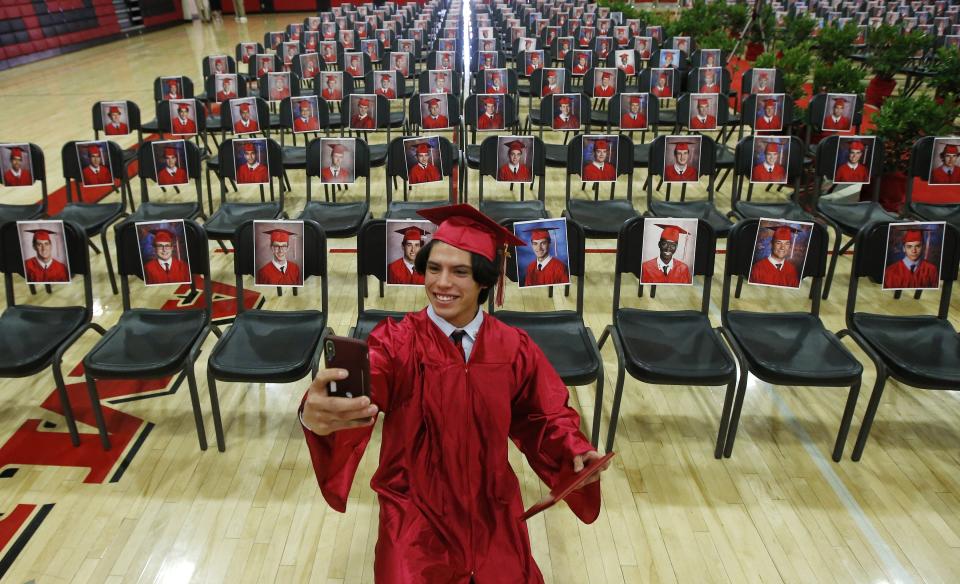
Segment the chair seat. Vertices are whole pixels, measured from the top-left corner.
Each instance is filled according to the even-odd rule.
[[[517,327],[527,332],[536,344],[544,353],[564,382],[570,385],[583,385],[595,381],[602,367],[599,352],[580,315],[573,311],[542,312],[496,311],[496,318],[509,325]]]
[[[16,221],[34,219],[40,217],[43,212],[43,207],[39,204],[11,205],[5,204],[0,204],[0,224],[6,223],[12,221]]]
[[[556,167],[566,167],[567,151],[567,145],[563,144],[544,144],[544,153],[547,166]]]
[[[898,217],[889,213],[878,203],[873,202],[841,203],[832,202],[821,199],[818,204],[818,210],[824,215],[838,224],[844,233],[853,234],[869,222],[896,221]]]
[[[607,124],[608,120],[608,113],[606,109],[601,110],[592,110],[591,112],[590,121],[592,126],[600,128],[605,128]]]
[[[768,217],[774,217],[797,221],[814,221],[813,216],[806,211],[798,204],[792,201],[782,202],[755,202],[739,201],[734,204],[734,211],[743,218],[750,219]]]
[[[633,161],[634,167],[641,167],[645,168],[649,167],[650,160],[651,144],[634,144]]]
[[[423,218],[417,214],[417,211],[424,209],[442,206],[450,204],[449,200],[444,199],[442,200],[423,202],[402,201],[390,203],[384,217],[388,219],[401,219],[422,220]]]
[[[651,212],[656,216],[663,217],[696,218],[701,218],[710,223],[718,237],[726,237],[734,224],[725,216],[709,201],[692,201],[688,202],[670,201],[652,201],[650,207]]]
[[[138,159],[138,148],[133,147],[128,149],[123,150],[123,161],[125,166],[129,164]]]
[[[86,234],[90,235],[98,232],[121,214],[122,208],[121,203],[68,203],[60,213],[53,217],[55,219],[74,222],[84,229]]]
[[[657,122],[659,126],[676,126],[678,118],[676,110],[660,109],[659,113],[658,122]]]
[[[622,308],[615,314],[614,325],[622,345],[626,361],[625,368],[634,377],[652,383],[714,385],[727,384],[736,373],[736,366],[732,356],[712,326],[707,316],[697,311],[656,311]]]
[[[390,123],[389,121],[391,127],[401,127],[405,122],[405,111],[392,111],[390,114]]]
[[[301,146],[282,146],[282,163],[285,169],[306,169],[306,148]]]
[[[898,316],[855,313],[852,318],[854,328],[882,357],[895,376],[917,386],[936,387],[950,386],[953,390],[960,386],[960,337],[950,322],[930,316]]]
[[[220,132],[222,128],[222,119],[220,115],[207,115],[205,119],[205,126],[208,133],[216,132]]]
[[[734,151],[731,147],[721,143],[716,143],[716,160],[715,164],[718,169],[734,168],[735,164],[735,155]]]
[[[155,118],[145,123],[141,123],[141,130],[145,133],[160,133],[160,129],[159,127],[158,120]]]
[[[340,128],[342,125],[342,114],[338,112],[330,112],[328,120],[327,128]]]
[[[108,331],[85,357],[83,362],[85,370],[96,378],[120,378],[132,376],[162,376],[180,369],[197,337],[203,332],[208,322],[206,315],[203,310],[178,310],[132,309],[122,313],[117,324]]]
[[[476,144],[466,144],[466,161],[469,168],[476,169],[480,169],[480,145]]]
[[[517,221],[535,220],[548,218],[549,214],[546,209],[544,202],[534,198],[534,200],[516,201],[508,201],[484,200],[480,205],[480,211],[500,224],[503,220],[511,219]]]
[[[913,203],[911,210],[925,220],[930,221],[945,221],[960,229],[960,204],[941,204]]]
[[[231,239],[239,226],[249,220],[268,220],[278,218],[282,213],[278,202],[269,202],[267,203],[224,203],[203,226],[209,236],[216,239]]]
[[[531,124],[535,126],[540,126],[545,125],[541,116],[540,110],[536,108],[530,110],[528,118]]]
[[[167,203],[145,202],[140,205],[135,212],[124,219],[124,221],[148,221],[182,219],[193,219],[200,215],[200,206],[197,202],[189,203]]]
[[[631,202],[623,199],[597,201],[578,199],[570,199],[564,214],[582,226],[587,237],[598,238],[616,238],[624,222],[638,215]]]
[[[378,167],[385,166],[388,153],[389,144],[369,144],[370,167]]]
[[[269,381],[277,383],[291,382],[303,378],[309,371],[326,326],[326,316],[318,311],[282,311],[250,310],[241,313],[212,350],[208,363],[208,370],[218,379],[230,381]]]
[[[394,311],[370,310],[365,310],[358,315],[358,319],[351,333],[353,338],[364,340],[368,337],[370,333],[379,323],[387,318],[392,318],[398,321],[403,319],[407,313]]]
[[[26,305],[18,305],[5,309],[0,316],[0,375],[7,377],[17,377],[30,375],[47,366],[50,360],[62,343],[66,340],[87,321],[85,307],[46,307]]]
[[[279,113],[270,113],[269,116],[270,129],[281,130],[285,128],[280,119]]]
[[[297,219],[315,221],[321,225],[327,237],[350,237],[357,234],[362,224],[370,214],[369,206],[365,201],[359,202],[341,202],[309,201]]]
[[[730,311],[727,315],[728,328],[742,348],[749,365],[750,372],[769,383],[795,385],[798,379],[810,381],[812,385],[850,385],[862,374],[862,366],[833,333],[825,329],[819,318],[809,313],[769,313]]]

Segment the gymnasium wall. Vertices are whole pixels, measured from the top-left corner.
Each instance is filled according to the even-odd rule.
[[[121,28],[112,0],[1,0],[0,5],[0,70],[80,49],[121,37]],[[179,21],[182,17],[182,9],[178,0],[141,0],[141,7],[147,29]]]

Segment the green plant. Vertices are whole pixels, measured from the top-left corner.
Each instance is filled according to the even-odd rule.
[[[935,89],[937,95],[946,98],[950,96],[960,96],[960,52],[953,48],[944,47],[937,51],[936,58],[931,68],[933,75],[929,80],[929,84]]]
[[[884,169],[888,172],[906,172],[911,148],[917,139],[923,136],[932,136],[952,134],[954,130],[953,124],[957,111],[952,101],[949,105],[938,104],[931,96],[921,95],[895,97],[888,99],[872,118],[874,126],[870,133],[877,136],[884,143]]]
[[[799,15],[789,16],[786,19],[783,28],[776,31],[775,37],[778,42],[778,47],[786,48],[790,48],[805,42],[812,38],[812,33],[816,25],[816,21],[812,17],[805,13]]]
[[[907,34],[903,33],[900,28],[885,24],[867,32],[867,46],[868,54],[866,62],[868,68],[878,77],[884,79],[891,79],[905,67],[918,52],[929,47],[932,40],[919,31],[915,30]]]
[[[784,79],[785,92],[795,101],[804,97],[806,93],[805,86],[813,66],[814,56],[812,50],[812,41],[809,40],[783,49],[779,55],[773,52],[767,52],[759,56],[753,66],[757,68],[777,68],[782,72]]]
[[[833,64],[819,63],[814,67],[813,80],[814,93],[850,93],[859,94],[863,92],[865,87],[864,78],[865,72],[848,59],[841,58],[836,60]]]
[[[851,21],[843,27],[828,26],[822,29],[817,37],[817,53],[820,59],[826,63],[832,64],[841,58],[849,58],[853,53],[853,43],[858,35],[858,26]]]
[[[776,26],[776,20],[774,11],[768,4],[764,4],[759,11],[758,16],[754,23],[747,32],[746,38],[748,42],[756,42],[773,43]]]

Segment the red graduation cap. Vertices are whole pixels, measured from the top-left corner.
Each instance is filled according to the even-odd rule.
[[[499,79],[500,78],[500,74],[498,71],[495,71],[491,72],[491,77],[495,79]]]
[[[957,145],[953,144],[947,144],[944,148],[942,152],[944,154],[951,154],[955,155],[960,154],[960,150]]]
[[[357,103],[358,103],[358,106],[368,106],[370,105],[370,101],[366,98],[360,98]]]
[[[381,76],[381,81],[385,80],[389,82],[392,78],[392,74],[388,72],[389,73],[382,73]]]
[[[629,59],[629,54],[625,52],[621,53],[620,52],[620,57],[622,60],[626,60]]]
[[[254,143],[250,142],[248,142],[243,145],[243,151],[246,152],[256,152],[257,149]]]
[[[783,240],[790,241],[795,233],[799,233],[801,229],[789,225],[782,224],[778,225],[770,226],[766,228],[773,231],[772,239],[777,240]]]
[[[503,305],[504,291],[504,272],[506,265],[506,251],[509,246],[526,246],[525,242],[487,216],[468,204],[459,204],[419,210],[418,214],[439,226],[432,239],[441,241],[459,249],[480,255],[491,261],[496,261],[496,254],[499,249],[503,250],[499,272],[496,301],[498,306]]]
[[[10,153],[10,158],[11,160],[15,158],[17,159],[21,159],[22,161],[22,150],[19,148],[13,147],[15,148],[11,148]]]
[[[505,144],[508,148],[508,151],[516,150],[521,151],[525,150],[525,145],[522,141],[518,140],[514,140]]]
[[[561,105],[571,105],[572,101],[571,98],[567,97],[561,97],[557,102]]]
[[[92,155],[101,156],[101,151],[98,145],[94,144],[93,145],[89,145],[87,148],[88,152],[89,155],[94,156]]]
[[[767,98],[769,99],[764,100],[764,105],[768,107],[775,107],[777,103],[777,100],[772,98]]]
[[[903,236],[903,243],[918,242],[923,242],[923,234],[921,230],[917,229],[912,229],[906,231]]]
[[[440,103],[440,99],[436,98],[432,98],[426,101],[426,103],[430,106],[438,105]]]
[[[612,76],[613,75],[609,72],[604,72],[602,75],[602,79],[610,79]]]
[[[182,102],[177,105],[177,110],[180,111],[189,111],[190,108],[188,103],[184,102]]]
[[[37,229],[29,229],[26,231],[33,233],[35,241],[50,241],[50,234],[57,234],[57,232],[41,228]]]
[[[436,75],[436,77],[439,81],[439,79],[444,79],[445,80],[447,76],[446,74],[442,72],[438,72]]]
[[[834,100],[834,105],[838,105],[843,106],[847,103],[847,99],[846,99],[842,97],[839,97]]]
[[[779,144],[775,142],[767,142],[765,148],[765,152],[779,152]]]
[[[416,154],[424,154],[430,152],[430,148],[429,144],[425,143],[418,143],[415,148]]]
[[[609,151],[609,144],[607,140],[603,139],[599,139],[594,142],[594,150],[602,150]]]
[[[552,241],[551,232],[553,231],[557,231],[560,229],[556,227],[538,227],[533,229],[524,231],[530,236],[531,244],[534,240],[551,239]]]
[[[699,98],[697,101],[698,106],[705,106],[705,107],[710,105],[711,100],[707,98]]]
[[[178,81],[175,79],[171,79],[167,81],[167,83],[168,87],[173,88],[177,87]]]
[[[677,142],[674,151],[677,152],[689,151],[689,145],[692,143],[688,142]]]
[[[856,150],[861,151],[861,152],[865,150],[865,146],[864,143],[858,140],[854,140],[856,141],[851,142],[849,146],[849,150]]]
[[[552,70],[548,70],[546,74],[548,78],[556,78],[557,74],[556,75],[556,71]]]
[[[760,72],[758,76],[759,79],[764,80],[768,79],[769,75],[765,72]]]
[[[632,104],[641,104],[642,100],[639,96],[634,95],[629,98],[629,103]]]
[[[175,239],[175,235],[172,231],[165,229],[156,229],[154,230],[150,230],[150,232],[154,237],[154,246],[158,243],[173,243]]]
[[[662,72],[659,76],[659,79],[664,80],[668,80],[669,78],[668,74],[666,72]]]
[[[417,226],[411,226],[396,230],[395,233],[401,234],[404,236],[402,242],[421,242],[424,236],[428,235],[429,232]]]
[[[271,244],[276,243],[288,243],[290,236],[295,236],[296,233],[280,228],[274,229],[264,231],[263,234],[271,236],[270,237]]]
[[[168,146],[164,148],[164,156],[167,157],[177,157],[177,152],[175,148],[171,146]]]
[[[660,239],[677,243],[681,234],[688,236],[689,232],[678,226],[670,224],[657,224],[655,225],[661,229]]]
[[[238,108],[241,113],[250,111],[250,104],[248,103],[241,103],[238,107]]]
[[[337,79],[337,75],[333,74],[328,74],[326,77],[327,82],[334,81],[338,80]]]
[[[120,114],[122,113],[120,109],[116,106],[111,106],[108,112],[108,115],[116,114]]]
[[[496,105],[497,101],[495,98],[491,97],[485,97],[481,99],[481,101],[484,105]]]
[[[340,144],[335,143],[327,145],[331,150],[331,154],[343,154],[346,152],[346,148]]]
[[[299,105],[300,109],[307,109],[311,108],[311,103],[308,99],[304,99],[299,101],[298,105]]]

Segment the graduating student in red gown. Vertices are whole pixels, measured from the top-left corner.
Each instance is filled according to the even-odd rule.
[[[769,256],[753,264],[748,282],[759,284],[796,288],[800,286],[800,277],[796,268],[792,262],[787,259],[791,249],[793,233],[799,230],[788,226],[782,225],[774,229],[770,247],[771,251]]]
[[[294,262],[287,259],[290,237],[295,233],[282,229],[273,229],[263,232],[270,237],[272,256],[271,261],[257,270],[255,281],[257,285],[301,285],[303,281],[299,266]]]
[[[428,108],[428,115],[422,118],[422,127],[426,129],[444,129],[450,127],[448,117],[440,113],[440,104],[441,100],[437,98],[432,98],[427,100]]]
[[[864,183],[869,182],[869,169],[862,162],[863,154],[865,150],[865,146],[863,142],[857,140],[850,143],[848,154],[848,160],[845,164],[841,164],[835,171],[834,182],[845,183]]]
[[[259,125],[256,117],[251,116],[251,109],[250,104],[245,102],[240,104],[238,108],[240,115],[240,119],[234,122],[234,134],[253,133],[259,131]]]
[[[593,160],[584,164],[582,171],[582,181],[615,181],[617,177],[615,165],[610,162],[610,143],[604,139],[599,139],[594,142],[593,156]]]
[[[342,164],[346,150],[342,144],[332,144],[328,146],[331,150],[331,166],[321,168],[321,181],[325,183],[346,183],[351,182],[351,174],[348,169],[342,168]]]
[[[129,133],[129,129],[127,124],[121,121],[121,117],[122,113],[119,107],[115,106],[110,106],[108,113],[111,121],[104,125],[104,132],[108,135],[125,135]]]
[[[960,184],[960,169],[957,165],[959,150],[957,145],[953,144],[947,144],[942,151],[940,155],[943,164],[933,169],[929,180],[930,184]]]
[[[302,401],[301,420],[321,493],[332,508],[344,512],[352,483],[379,411],[385,412],[379,466],[370,484],[379,497],[379,533],[374,562],[375,581],[380,584],[452,583],[457,584],[543,583],[543,578],[531,554],[518,480],[508,461],[508,441],[516,443],[540,478],[551,488],[600,457],[579,430],[579,416],[568,404],[568,390],[542,352],[524,331],[508,326],[479,309],[498,281],[498,251],[523,242],[466,204],[420,211],[440,228],[418,257],[417,268],[425,273],[425,287],[431,307],[408,315],[401,321],[386,319],[369,335],[371,397],[343,398],[327,396],[327,383],[343,377],[343,369],[320,372]],[[574,513],[587,524],[598,518],[600,502],[599,481],[593,481],[565,499]]]
[[[178,165],[178,158],[176,149],[172,147],[164,147],[164,158],[166,163],[163,169],[157,169],[157,182],[161,185],[178,185],[188,183],[188,177],[185,169]]]
[[[52,257],[52,242],[50,236],[56,232],[44,229],[32,229],[26,230],[34,234],[32,246],[37,255],[25,261],[25,277],[28,282],[69,282],[69,276],[66,265]]]
[[[388,264],[387,283],[392,284],[415,285],[424,283],[424,275],[416,271],[414,265],[416,256],[423,244],[423,237],[429,233],[415,225],[395,231],[405,236],[401,242],[403,256]]]
[[[293,128],[295,132],[319,131],[319,119],[312,114],[312,105],[310,100],[303,99],[299,101],[298,106],[299,112],[299,116],[294,119],[293,124]]]
[[[550,246],[553,240],[550,232],[558,230],[557,226],[556,227],[537,228],[529,231],[530,241],[535,254],[535,259],[528,264],[524,277],[523,286],[553,285],[569,283],[568,269],[565,263],[557,257],[556,250],[550,256]]]
[[[411,185],[439,181],[443,178],[440,171],[430,160],[430,146],[425,143],[421,143],[416,146],[416,155],[417,163],[408,168],[408,181]]]
[[[173,232],[165,229],[150,230],[154,237],[153,242],[155,257],[147,262],[144,266],[144,278],[147,285],[191,282],[191,276],[187,263],[180,259],[173,257],[173,250],[176,237]]]
[[[621,114],[620,125],[622,129],[645,129],[647,126],[647,120],[645,112],[641,111],[642,99],[638,96],[631,96],[629,99],[629,110]]]
[[[526,165],[522,163],[525,144],[517,139],[506,144],[508,148],[508,154],[509,162],[503,165],[498,169],[497,180],[515,182],[528,182],[532,181],[530,168]]]
[[[108,167],[103,164],[103,160],[102,153],[98,145],[93,144],[88,147],[88,151],[90,163],[82,169],[82,182],[84,186],[107,185],[114,185],[114,180],[111,171]]]
[[[504,119],[502,114],[496,111],[497,99],[490,97],[484,97],[479,100],[485,110],[477,116],[477,130],[491,130],[504,129]]]
[[[699,180],[697,169],[690,163],[690,158],[689,143],[685,142],[676,143],[674,154],[675,163],[671,165],[666,166],[664,173],[665,180],[675,182],[694,182]]]
[[[826,116],[823,125],[824,130],[846,131],[852,129],[852,124],[850,118],[842,115],[844,107],[847,102],[845,98],[836,98],[834,101],[832,115]]]
[[[922,258],[924,245],[923,230],[907,230],[903,238],[903,244],[904,258],[886,267],[882,284],[886,288],[936,288],[938,284],[939,271],[936,265]]]
[[[611,80],[614,76],[609,72],[603,72],[601,75],[601,80],[594,88],[594,97],[605,98],[612,97],[616,91],[616,87],[615,84],[611,84]]]
[[[372,116],[369,115],[369,109],[372,103],[366,98],[360,98],[357,102],[357,106],[358,112],[351,116],[350,124],[350,128],[353,129],[372,130],[376,128],[375,122]]]
[[[777,101],[774,99],[765,99],[763,113],[757,117],[754,126],[755,130],[762,131],[780,131],[782,128],[782,121],[780,116],[776,115],[776,109]]]
[[[171,119],[171,127],[172,133],[180,135],[191,135],[197,133],[197,129],[196,122],[189,117],[190,107],[185,102],[177,105],[178,116]]]
[[[10,163],[10,168],[3,174],[3,185],[8,187],[19,186],[29,186],[33,183],[30,171],[22,166],[23,153],[20,148],[15,147],[10,149],[9,159]]]
[[[236,172],[237,183],[245,184],[263,184],[269,181],[268,167],[257,160],[257,150],[254,143],[248,142],[243,145],[243,152],[247,163],[238,168]]]
[[[779,147],[777,143],[773,142],[768,142],[765,147],[764,152],[764,162],[758,164],[753,167],[750,180],[756,182],[783,183],[786,179],[786,169],[778,162],[779,152]]]
[[[679,226],[668,224],[656,224],[662,230],[658,244],[660,252],[658,256],[644,262],[641,267],[641,282],[645,284],[692,284],[692,276],[688,266],[680,260],[673,257],[678,247],[680,237],[690,233]]]

